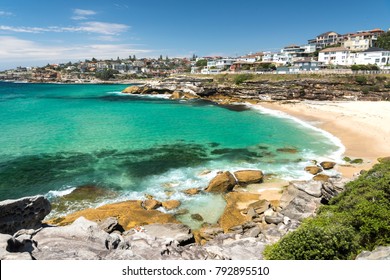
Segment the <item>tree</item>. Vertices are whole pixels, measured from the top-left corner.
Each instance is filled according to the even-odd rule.
[[[92,59],[93,64],[94,63],[98,62],[97,61],[97,60],[94,56]]]
[[[389,31],[380,35],[377,40],[376,45],[377,47],[382,48],[386,50],[390,50],[390,31]]]
[[[100,72],[97,72],[95,76],[97,77],[95,78],[98,78],[102,80],[108,80],[112,78],[114,78],[114,74],[118,74],[119,72],[117,70],[109,69],[105,69]]]
[[[159,60],[163,60],[163,56],[161,54],[159,57]]]
[[[200,59],[202,60],[198,60],[196,63],[197,68],[198,67],[202,67],[207,66],[207,60],[205,59]]]

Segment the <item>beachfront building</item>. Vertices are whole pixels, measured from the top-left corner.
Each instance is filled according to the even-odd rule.
[[[322,49],[328,46],[334,45],[339,43],[343,40],[343,36],[333,31],[329,31],[316,36],[316,38],[308,40],[308,44],[311,45],[315,45],[316,47],[316,49]]]
[[[311,72],[318,71],[320,70],[319,63],[319,62],[314,60],[311,58],[303,58],[292,63],[292,66],[288,67],[286,66],[282,66],[277,68],[276,73],[281,74],[286,74],[307,72]]]
[[[319,51],[318,62],[319,62],[325,65],[351,65],[351,62],[350,57],[351,51],[344,47],[336,47],[334,48],[329,48]]]
[[[283,65],[290,64],[292,63],[293,59],[293,55],[289,53],[275,52],[265,52],[263,57],[262,62],[266,62]]]
[[[380,67],[390,65],[390,50],[385,50],[380,48],[372,47],[362,52],[356,53],[354,60],[351,64],[354,64],[369,65],[367,64],[376,65]]]
[[[362,51],[366,50],[375,46],[377,39],[380,35],[384,33],[384,31],[380,29],[372,29],[374,30],[365,31],[361,31],[344,35],[344,40],[343,45],[344,47],[353,51]]]

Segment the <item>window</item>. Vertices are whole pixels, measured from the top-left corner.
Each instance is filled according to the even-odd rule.
[[[379,63],[380,61],[380,59],[375,59],[375,63]]]

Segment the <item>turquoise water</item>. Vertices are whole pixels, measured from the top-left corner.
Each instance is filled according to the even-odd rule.
[[[184,206],[209,215],[210,201],[223,207],[223,199],[204,194],[196,197],[186,197],[180,191],[192,187],[205,187],[218,170],[234,170],[246,168],[261,169],[268,173],[276,173],[279,177],[289,179],[306,177],[303,167],[311,160],[337,153],[339,147],[320,131],[305,127],[289,119],[277,117],[254,110],[239,111],[221,107],[202,101],[176,101],[164,99],[126,95],[119,93],[127,86],[121,85],[77,85],[0,83],[0,200],[38,194],[43,194],[52,199],[83,185],[93,185],[112,190],[119,194],[116,200],[140,198],[149,193],[162,200],[169,198],[184,200]],[[278,152],[278,148],[295,148],[297,153]],[[213,171],[205,176],[198,175],[205,170]]]

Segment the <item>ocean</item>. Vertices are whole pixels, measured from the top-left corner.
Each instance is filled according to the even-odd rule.
[[[181,219],[188,222],[190,213],[199,213],[205,218],[205,222],[215,222],[226,204],[222,196],[203,193],[195,196],[187,196],[182,191],[191,188],[205,188],[218,171],[224,170],[259,169],[280,179],[307,179],[312,177],[302,169],[313,160],[330,159],[339,161],[343,150],[341,143],[331,135],[308,124],[273,111],[241,106],[222,106],[199,100],[172,100],[159,96],[140,96],[120,93],[128,85],[72,85],[50,84],[22,84],[1,82],[0,87],[0,200],[11,199],[40,194],[49,198],[55,204],[63,207],[54,207],[51,216],[58,216],[88,207],[95,207],[108,203],[130,199],[145,199],[145,194],[153,195],[158,200],[178,199],[183,202],[181,208],[190,212]],[[93,199],[87,195],[74,201],[66,200],[68,194],[82,186],[90,186],[94,194],[102,194]]]

